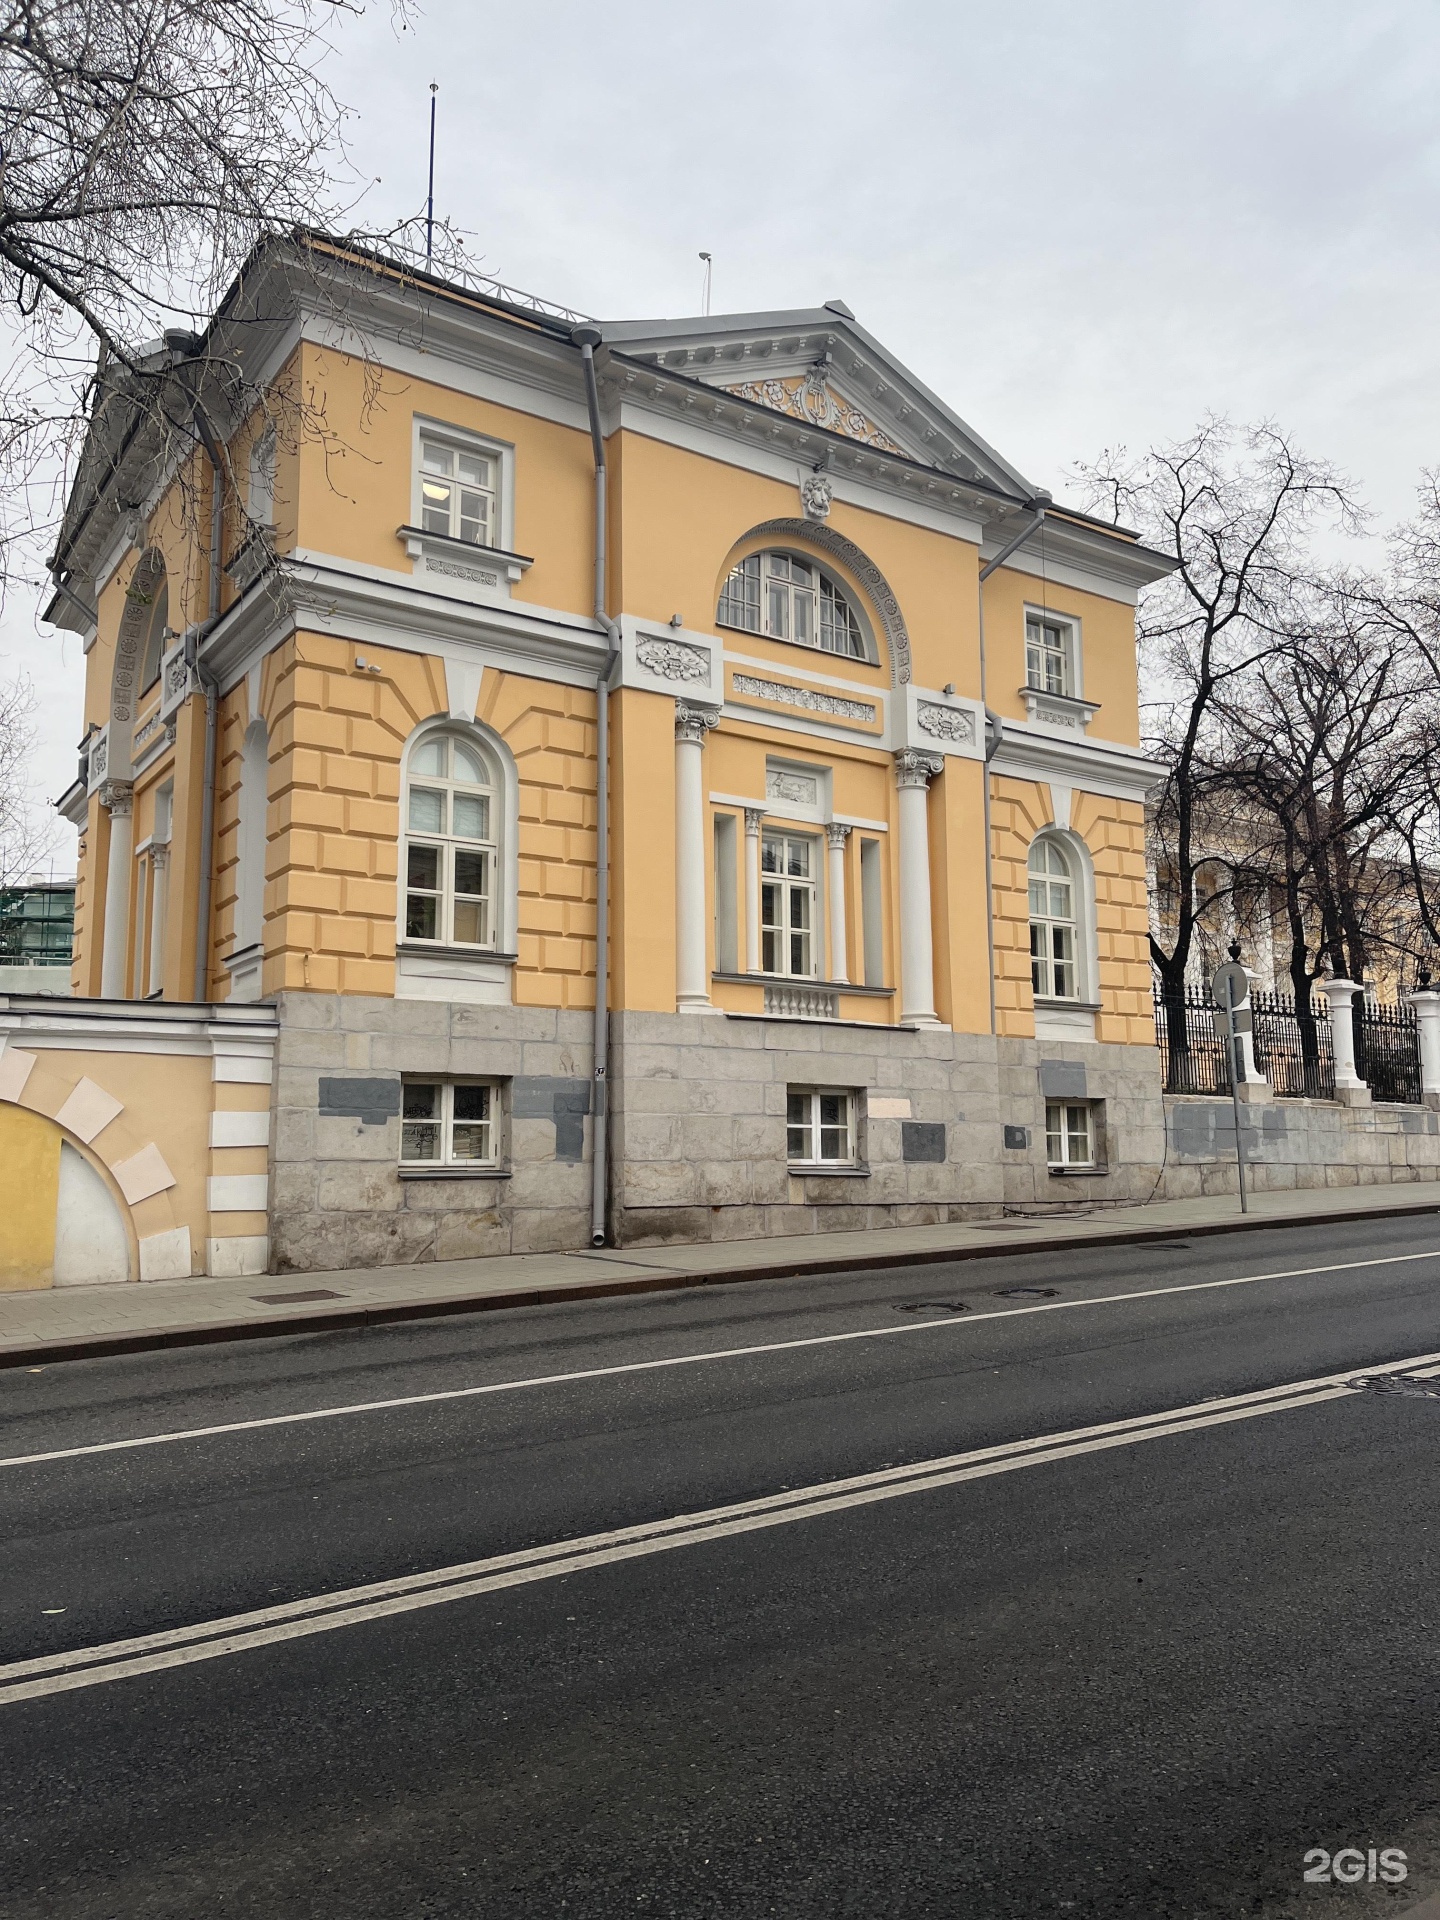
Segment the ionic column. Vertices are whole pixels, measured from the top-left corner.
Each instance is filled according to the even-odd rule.
[[[1336,1094],[1337,1100],[1346,1105],[1364,1105],[1370,1102],[1370,1089],[1358,1075],[1355,1062],[1352,1005],[1355,996],[1363,991],[1361,984],[1341,979],[1332,979],[1318,983],[1329,1002]]]
[[[151,873],[151,906],[147,992],[154,993],[163,987],[164,943],[168,887],[167,877],[169,846],[167,842],[154,842],[149,850]]]
[[[711,1011],[706,970],[705,880],[707,866],[704,827],[703,741],[706,733],[718,723],[717,713],[677,702],[675,717],[676,759],[676,884],[677,924],[676,969],[677,1011]]]
[[[1421,1067],[1422,1091],[1425,1104],[1432,1108],[1440,1108],[1440,993],[1428,987],[1428,975],[1422,973],[1420,990],[1407,997],[1416,1014]]]
[[[103,782],[99,797],[109,813],[110,823],[102,938],[101,971],[101,997],[122,998],[125,993],[128,918],[132,861],[132,782],[116,780]]]
[[[759,973],[761,966],[761,917],[760,906],[761,842],[765,813],[763,809],[747,807],[745,811],[745,847],[744,866],[745,888],[745,970],[749,973]]]
[[[926,1026],[940,1026],[934,1008],[933,961],[927,793],[930,779],[942,769],[941,757],[907,748],[895,755],[899,796],[899,849],[901,1022]]]
[[[828,849],[828,869],[827,880],[830,953],[829,978],[836,983],[848,983],[845,887],[845,848],[851,829],[846,825],[832,823],[825,826]]]

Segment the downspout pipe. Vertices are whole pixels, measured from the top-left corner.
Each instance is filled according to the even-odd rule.
[[[993,1037],[997,1030],[995,970],[991,796],[989,768],[1003,741],[1003,721],[988,705],[984,583],[1043,525],[1052,496],[1042,489],[1025,504],[1034,517],[1007,541],[993,559],[980,569],[978,577],[978,623],[981,701],[985,719],[985,751],[982,795],[990,1031]]]
[[[596,682],[597,716],[597,871],[595,1008],[593,1037],[591,1245],[598,1247],[606,1244],[606,1209],[608,1186],[608,1094],[609,1022],[608,1018],[609,786],[608,706],[611,680],[620,654],[620,628],[607,611],[608,475],[593,351],[602,342],[598,328],[580,327],[570,337],[581,353],[595,473],[594,615],[607,636],[607,652]]]

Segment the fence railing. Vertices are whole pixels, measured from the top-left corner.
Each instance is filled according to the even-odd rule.
[[[1357,1074],[1370,1087],[1372,1099],[1384,1102],[1422,1104],[1421,1068],[1417,1020],[1413,1008],[1368,1003],[1359,995],[1352,1004],[1353,1031]]]
[[[1332,1100],[1337,1096],[1330,1010],[1322,994],[1306,1008],[1285,993],[1254,991],[1250,998],[1254,1063],[1278,1097]],[[1156,1037],[1161,1053],[1164,1091],[1179,1094],[1228,1094],[1231,1090],[1231,1069],[1224,1016],[1214,1008],[1206,988],[1187,984],[1182,995],[1169,994],[1157,983],[1154,993]],[[1377,1102],[1423,1104],[1418,1022],[1412,1006],[1371,1004],[1358,994],[1351,1005],[1356,1071]]]
[[[1181,1094],[1228,1094],[1231,1090],[1230,1061],[1223,1017],[1214,1007],[1205,989],[1187,985],[1181,995],[1170,995],[1157,986],[1154,995],[1155,1028],[1162,1059],[1164,1091]]]
[[[1297,1009],[1292,995],[1256,991],[1251,996],[1254,1056],[1258,1070],[1266,1076],[1276,1096],[1331,1100],[1335,1099],[1335,1072],[1328,1004]]]

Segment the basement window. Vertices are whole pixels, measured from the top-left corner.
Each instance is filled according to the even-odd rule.
[[[500,1088],[494,1081],[405,1080],[402,1093],[402,1130],[400,1159],[402,1167],[419,1166],[479,1168],[496,1166],[499,1156]]]

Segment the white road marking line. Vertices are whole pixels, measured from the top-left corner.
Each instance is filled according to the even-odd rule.
[[[854,1342],[965,1328],[1003,1318],[1068,1311],[1316,1275],[1440,1258],[1439,1250],[1379,1257],[1100,1296],[1077,1300],[1062,1300],[965,1315],[640,1361],[230,1422],[0,1458],[0,1468],[27,1466],[230,1434],[647,1372]]]
[[[0,1706],[204,1661],[470,1597],[855,1508],[1177,1434],[1196,1432],[1285,1410],[1356,1397],[1341,1373],[1241,1395],[818,1484],[760,1498],[313,1597],[186,1627],[29,1659],[0,1667]],[[1440,1353],[1385,1363],[1388,1372],[1440,1366]]]

